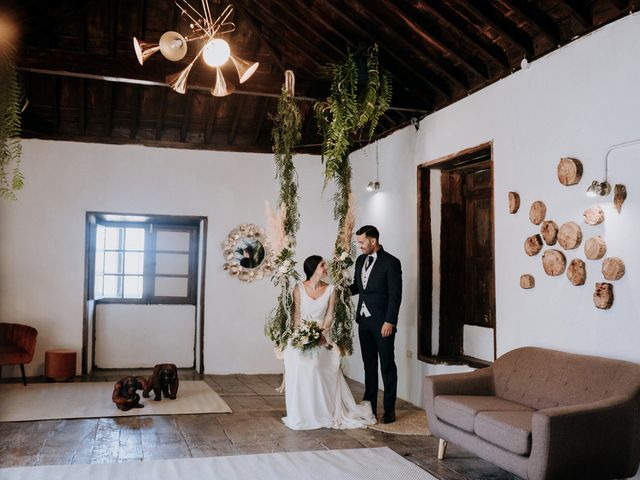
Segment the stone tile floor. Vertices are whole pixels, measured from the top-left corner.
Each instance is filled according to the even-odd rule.
[[[338,430],[291,431],[279,421],[285,413],[284,396],[275,391],[282,379],[281,375],[200,375],[190,371],[180,371],[181,379],[205,380],[232,408],[233,414],[215,414],[79,419],[0,423],[0,467],[84,463],[109,463],[174,458],[371,447],[387,446],[442,480],[518,480],[515,476],[496,467],[453,445],[448,446],[446,460],[437,460],[438,439],[431,436],[395,435],[368,429]],[[99,381],[116,382],[123,374],[150,375],[150,371],[138,370],[134,372],[100,371],[87,376],[77,377],[71,381]],[[362,398],[363,385],[354,381],[348,381],[356,399]],[[419,408],[399,399],[397,410]],[[45,381],[31,378],[30,382]]]

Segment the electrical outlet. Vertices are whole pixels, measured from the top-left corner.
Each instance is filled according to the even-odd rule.
[[[412,350],[408,350],[410,349],[406,350],[406,357],[408,358],[412,358],[413,352],[412,354]]]

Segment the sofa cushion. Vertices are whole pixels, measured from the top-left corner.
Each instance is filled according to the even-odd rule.
[[[453,395],[440,395],[435,398],[434,409],[437,417],[442,420],[457,427],[473,433],[474,429],[475,416],[480,412],[487,411],[528,411],[533,412],[534,410],[530,407],[497,397],[493,396],[475,396]]]
[[[531,443],[532,421],[533,411],[501,411],[491,412],[486,411],[476,414],[474,432],[481,438],[516,454],[528,456],[531,450]]]

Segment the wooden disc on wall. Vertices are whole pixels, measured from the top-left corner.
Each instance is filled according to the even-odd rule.
[[[613,287],[610,283],[596,283],[595,291],[593,295],[593,300],[596,307],[600,309],[609,309],[612,305],[614,300]]]
[[[582,240],[582,233],[580,227],[574,222],[567,222],[560,227],[558,235],[558,242],[564,249],[569,250],[577,248],[580,244]]]
[[[574,185],[580,182],[583,172],[583,167],[581,161],[576,159],[567,157],[568,158],[562,158],[559,163],[557,169],[557,173],[560,183],[566,186]]]
[[[535,279],[532,275],[528,274],[522,274],[520,278],[520,284],[521,288],[526,289],[531,289],[535,287]]]
[[[538,254],[542,248],[543,244],[541,236],[538,233],[529,237],[525,240],[524,247],[525,252],[529,256],[534,256]]]
[[[546,205],[541,201],[535,201],[531,206],[529,215],[530,221],[534,224],[539,225],[544,219],[546,215]]]
[[[557,276],[562,274],[565,270],[566,266],[566,259],[563,253],[558,250],[553,249],[549,249],[544,252],[542,259],[543,267],[546,274],[552,276]]]
[[[520,197],[518,193],[516,192],[510,192],[508,193],[509,205],[509,212],[510,214],[514,214],[519,210],[520,204]]]
[[[584,248],[587,259],[594,260],[601,259],[605,254],[607,249],[605,241],[599,236],[589,237],[585,243],[585,247]]]
[[[572,284],[575,286],[579,286],[584,284],[586,280],[586,267],[585,262],[580,259],[573,259],[570,263],[567,269],[567,276]]]
[[[596,205],[596,206],[590,208],[586,210],[583,214],[585,218],[585,223],[589,225],[598,225],[604,221],[604,212],[600,206]]]
[[[615,257],[609,257],[604,260],[602,266],[602,272],[605,279],[614,281],[618,280],[624,276],[625,272],[625,265],[622,259]]]
[[[614,205],[618,213],[620,213],[622,205],[626,199],[627,195],[626,186],[622,184],[616,184],[614,188]]]
[[[541,233],[542,237],[547,245],[555,245],[557,241],[558,229],[557,224],[553,221],[544,221],[541,225]]]

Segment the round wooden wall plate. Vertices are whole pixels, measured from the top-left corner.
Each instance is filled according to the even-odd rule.
[[[558,232],[559,230],[557,224],[553,221],[544,221],[541,225],[541,233],[542,237],[547,245],[551,246],[556,244],[557,240]]]
[[[567,222],[562,225],[559,230],[558,237],[558,242],[564,249],[569,250],[577,248],[580,244],[582,240],[582,233],[580,227],[574,222]]]
[[[605,279],[613,281],[621,279],[625,273],[625,265],[622,259],[615,257],[609,257],[604,260],[602,266],[602,272]]]
[[[546,215],[546,211],[547,209],[545,204],[541,201],[536,201],[531,205],[529,215],[530,221],[534,224],[539,225],[544,219]]]
[[[605,255],[607,250],[606,243],[600,236],[595,236],[587,239],[584,247],[586,258],[592,260],[596,260],[600,259]]]
[[[520,204],[520,197],[518,193],[516,192],[510,192],[508,193],[509,205],[509,212],[510,214],[514,214],[519,210]]]
[[[561,275],[565,271],[566,265],[566,259],[564,255],[561,251],[553,249],[548,249],[543,254],[542,261],[544,270],[546,274],[552,276],[556,276]]]
[[[522,274],[520,278],[520,284],[521,288],[526,289],[531,289],[535,287],[535,279],[532,275],[528,274]]]
[[[583,166],[580,160],[567,157],[561,159],[557,168],[557,173],[560,183],[566,186],[574,185],[580,182],[583,172]]]
[[[534,256],[539,253],[543,246],[542,238],[538,233],[529,237],[525,240],[524,247],[525,252],[529,256]]]
[[[579,286],[584,284],[586,280],[586,267],[585,262],[580,259],[573,259],[570,263],[567,269],[567,276],[571,283],[575,286]]]
[[[590,208],[586,210],[583,214],[585,218],[585,223],[589,225],[598,225],[604,221],[604,212],[600,206],[596,205],[596,206]]]
[[[600,309],[608,309],[612,306],[614,299],[613,288],[612,284],[608,283],[596,283],[595,291],[593,295],[593,300],[596,307]]]

